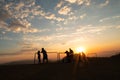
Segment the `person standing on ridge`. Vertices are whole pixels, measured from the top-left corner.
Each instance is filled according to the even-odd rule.
[[[37,52],[38,58],[38,63],[41,63],[41,58],[40,51]]]
[[[48,63],[48,57],[47,52],[43,47],[41,53],[43,53],[43,63],[46,63],[44,62]]]
[[[70,57],[70,61],[73,62],[73,58],[74,54],[73,50],[70,48],[69,49]]]

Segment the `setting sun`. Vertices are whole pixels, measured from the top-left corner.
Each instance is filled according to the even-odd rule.
[[[85,52],[85,48],[83,47],[80,47],[76,48],[76,50],[77,53],[81,52]]]
[[[59,54],[61,60],[66,56],[68,56],[64,53],[67,51],[71,53],[75,53],[75,55],[78,55],[84,53],[88,56],[93,57],[97,55],[97,57],[108,57],[120,52],[120,35],[119,37],[120,31],[120,0],[0,0],[0,64],[14,61],[27,60],[33,60],[34,55],[39,49],[41,53],[41,49],[41,48],[45,48],[48,53],[48,58],[50,61],[59,59]],[[73,51],[73,52],[69,49],[70,47]],[[41,55],[43,59],[43,54],[41,54]]]

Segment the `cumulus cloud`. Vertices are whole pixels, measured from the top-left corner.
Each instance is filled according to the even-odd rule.
[[[65,3],[62,1],[60,1],[56,6],[55,8],[59,8]]]
[[[67,15],[71,10],[71,8],[67,6],[65,6],[61,8],[58,12],[59,14],[63,15]]]
[[[9,31],[18,32],[16,33],[21,32],[25,32],[23,33],[29,32],[33,33],[39,31],[37,29],[29,27],[31,26],[31,22],[30,24],[26,19],[23,19],[22,21],[18,19],[12,19],[14,20],[10,20],[8,24],[7,22],[1,20],[0,22],[0,26],[2,26],[0,28],[6,29],[4,30]]]
[[[85,6],[86,5],[88,6],[91,5],[91,0],[86,0]]]
[[[87,6],[89,6],[91,4],[91,0],[77,0],[77,2],[79,5],[83,4]]]
[[[92,0],[65,0],[68,2],[72,4],[74,3],[75,4],[80,5],[85,4],[83,5],[89,6],[91,1]]]
[[[6,19],[11,17],[11,15],[5,10],[0,8],[0,21],[5,21]]]
[[[21,2],[17,5],[16,5],[15,9],[18,10],[20,10],[23,6],[24,8],[24,4],[25,3]]]
[[[63,21],[64,21],[64,18],[58,17],[56,19],[58,22]]]
[[[7,31],[18,32],[16,33],[20,32],[27,33],[27,32],[32,33],[39,32],[42,30],[37,30],[36,28],[32,28],[32,25],[30,21],[35,17],[35,16],[44,18],[50,20],[54,20],[59,22],[64,21],[64,19],[60,17],[56,17],[56,15],[49,12],[47,12],[43,11],[40,5],[36,5],[35,2],[35,0],[31,0],[23,1],[25,0],[17,1],[17,2],[13,0],[12,2],[10,1],[6,2],[8,1],[2,1],[0,5],[0,28],[5,29]]]
[[[64,21],[64,18],[58,17],[55,16],[55,14],[51,14],[49,15],[45,15],[45,18],[51,20],[55,20],[59,22],[62,21]]]
[[[78,0],[64,0],[67,1],[71,3],[74,3]]]
[[[31,24],[28,20],[30,14],[32,13],[34,15],[32,12],[31,8],[27,6],[31,6],[34,8],[32,9],[37,11],[38,8],[35,6],[34,0],[26,1],[27,2],[23,1],[24,2],[20,1],[16,2],[13,0],[12,2],[8,1],[7,3],[7,1],[3,1],[0,6],[0,28],[2,28],[6,30],[6,31],[21,32],[35,32],[38,30],[30,27],[32,26]]]
[[[88,15],[85,13],[81,15],[80,18],[81,19],[83,19]]]
[[[56,18],[54,14],[49,14],[51,15],[46,16],[46,19],[55,19]]]
[[[67,19],[71,20],[75,20],[78,19],[77,16],[71,16]]]
[[[100,4],[100,7],[103,7],[108,5],[109,4],[109,0],[104,1],[106,2]]]
[[[77,0],[78,5],[80,5],[84,3],[84,1],[82,0]]]

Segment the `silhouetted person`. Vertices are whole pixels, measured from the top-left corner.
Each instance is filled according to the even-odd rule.
[[[71,61],[70,57],[70,53],[68,51],[64,52],[66,53],[66,58],[67,62],[70,62]]]
[[[70,47],[69,49],[70,55],[73,55],[74,52],[73,51]]]
[[[87,58],[84,52],[81,53],[82,60],[83,62],[87,62]]]
[[[74,53],[72,49],[70,48],[69,47],[70,59],[72,61],[73,61],[73,57]]]
[[[46,51],[43,47],[41,53],[43,53],[43,63],[48,62],[48,56]]]
[[[80,53],[78,54],[79,58],[79,61],[81,64],[82,60],[82,54]]]
[[[41,58],[40,51],[37,52],[38,58],[38,63],[42,62],[41,61]]]

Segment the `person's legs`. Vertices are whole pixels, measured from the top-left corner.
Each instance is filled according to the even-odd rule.
[[[41,59],[39,57],[39,63],[41,63]]]
[[[46,58],[46,62],[48,63],[48,58]]]
[[[40,63],[40,57],[38,55],[38,63]]]
[[[45,59],[43,57],[43,63],[45,63]]]

